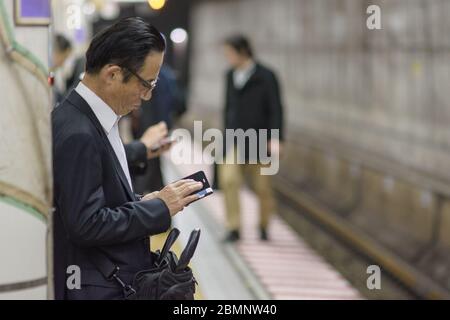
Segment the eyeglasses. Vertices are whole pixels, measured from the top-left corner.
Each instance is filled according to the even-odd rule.
[[[127,68],[124,69],[126,69],[140,81],[140,82],[146,89],[145,93],[149,93],[148,92],[153,90],[156,86],[157,82],[159,78],[157,78],[151,81],[144,80],[143,78],[131,70]]]

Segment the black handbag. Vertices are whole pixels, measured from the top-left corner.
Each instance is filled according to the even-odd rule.
[[[127,284],[120,278],[119,274],[120,268],[103,254],[97,251],[91,253],[91,259],[106,279],[117,282],[121,286],[126,300],[194,300],[195,286],[197,282],[191,269],[188,265],[196,249],[200,235],[200,229],[196,229],[191,232],[188,242],[179,259],[170,249],[178,237],[180,230],[173,228],[167,238],[161,251],[151,252],[153,265],[150,269],[140,271],[136,273],[131,284]]]

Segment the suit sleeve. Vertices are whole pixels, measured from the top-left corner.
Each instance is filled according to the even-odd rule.
[[[170,225],[170,216],[168,208],[162,200],[158,199],[136,202],[129,202],[117,207],[107,207],[102,182],[102,163],[94,141],[89,134],[76,134],[55,145],[54,150],[54,167],[55,201],[68,236],[73,241],[82,246],[98,246],[119,244],[166,231]]]
[[[270,73],[268,77],[268,86],[267,90],[269,107],[270,117],[270,129],[279,129],[279,137],[281,141],[284,137],[283,130],[283,109],[281,99],[280,89],[278,81],[274,73]]]
[[[147,149],[145,145],[137,140],[130,143],[124,145],[126,155],[130,172],[132,176],[144,174],[146,170],[148,165],[147,156]]]

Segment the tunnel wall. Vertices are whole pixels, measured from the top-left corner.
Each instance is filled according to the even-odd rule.
[[[18,26],[14,24],[13,1],[0,1],[1,10],[0,73],[0,223],[0,299],[47,299],[47,281],[48,267],[46,251],[47,231],[47,224],[52,198],[51,176],[50,117],[51,96],[47,82],[48,54],[48,36],[49,30],[47,26]]]
[[[375,0],[371,1],[353,0],[236,0],[232,1],[196,1],[191,19],[191,93],[189,105],[193,115],[209,115],[215,125],[220,125],[224,83],[223,78],[225,67],[219,41],[233,32],[243,32],[252,39],[257,57],[276,71],[281,81],[286,112],[288,140],[301,138],[303,133],[335,142],[360,151],[441,179],[450,179],[450,133],[449,129],[450,111],[446,88],[450,79],[450,23],[447,17],[450,10],[450,2],[443,0]],[[368,30],[366,8],[371,4],[378,4],[381,8],[382,30]]]

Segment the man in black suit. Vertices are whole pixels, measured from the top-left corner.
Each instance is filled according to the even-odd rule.
[[[170,227],[170,219],[198,196],[189,194],[201,188],[201,184],[191,180],[184,180],[167,185],[160,191],[145,195],[142,199],[133,192],[125,150],[118,132],[118,121],[120,117],[138,108],[142,99],[149,100],[164,58],[165,40],[158,30],[138,18],[126,18],[95,35],[86,54],[86,72],[84,78],[52,114],[53,138],[54,197],[54,282],[56,299],[124,299],[124,294],[119,283],[106,279],[98,269],[98,264],[91,253],[101,253],[121,269],[118,275],[128,285],[136,272],[148,268],[152,263],[149,251],[149,236],[164,232]],[[73,270],[73,265],[80,269],[81,288],[69,288],[66,284],[68,275],[67,270]]]

